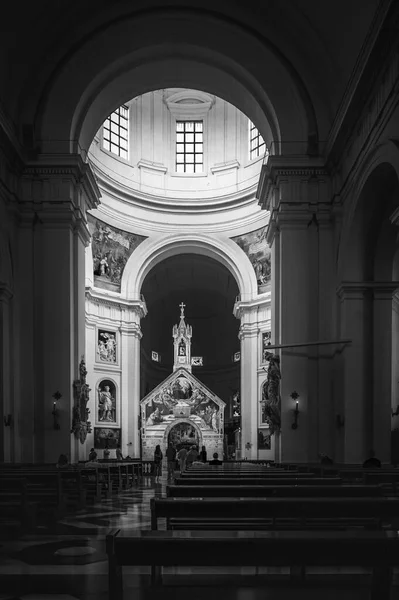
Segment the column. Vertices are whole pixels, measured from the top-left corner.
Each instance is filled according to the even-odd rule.
[[[137,301],[137,306],[125,310],[124,321],[121,327],[121,359],[122,363],[121,386],[121,408],[122,442],[124,454],[128,453],[132,458],[140,458],[140,421],[139,423],[140,412],[140,342],[142,335],[140,325],[140,321],[147,313],[144,301]]]
[[[18,418],[23,424],[30,455],[22,458],[39,462],[55,462],[61,452],[69,455],[71,461],[77,461],[80,455],[80,442],[70,434],[73,402],[73,381],[79,377],[79,363],[85,352],[85,248],[90,238],[86,220],[86,210],[97,206],[100,194],[89,166],[78,155],[60,157],[42,156],[38,161],[27,166],[22,179],[22,226],[19,238],[20,255],[19,260],[21,279],[27,269],[31,272],[31,284],[19,306],[20,316],[26,323],[28,330],[20,329],[20,364],[24,365],[24,357],[33,354],[33,367],[20,389]],[[58,404],[60,430],[53,429],[53,394],[58,390],[63,395]],[[28,417],[25,412],[27,402],[34,407]],[[28,429],[27,419],[32,423],[32,430]],[[21,268],[25,259],[26,269]]]
[[[385,284],[378,282],[373,289],[373,394],[372,423],[373,427],[372,446],[378,458],[384,463],[390,463],[391,455],[391,441],[390,437],[391,425],[391,409],[393,393],[392,384],[392,369],[393,317],[393,297],[398,285],[390,281]]]
[[[257,368],[259,363],[258,348],[258,338],[257,305],[244,307],[244,303],[238,303],[235,308],[235,316],[241,319],[241,324],[239,332],[239,338],[241,342],[241,384],[240,388],[241,408],[241,452],[242,458],[253,459],[257,459],[257,433],[259,401]]]
[[[10,304],[12,300],[12,292],[9,286],[0,282],[0,411],[0,462],[9,462],[14,459],[12,443],[15,432],[14,413],[12,406],[12,380],[11,357],[11,315]],[[3,422],[3,415],[6,419],[10,415],[12,420],[7,427]]]
[[[338,293],[341,300],[341,337],[353,340],[350,345],[345,346],[342,353],[343,361],[343,399],[345,412],[344,439],[344,463],[362,463],[370,450],[372,438],[372,350],[372,300],[370,289],[361,283],[351,283],[347,282],[338,289]]]

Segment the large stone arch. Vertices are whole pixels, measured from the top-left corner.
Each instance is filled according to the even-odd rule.
[[[305,85],[290,63],[265,39],[238,22],[204,11],[162,10],[147,11],[117,19],[93,32],[70,49],[53,71],[34,108],[30,106],[24,116],[25,122],[34,122],[35,133],[42,153],[87,151],[96,131],[109,113],[126,100],[150,90],[173,86],[199,88],[217,95],[237,106],[257,125],[268,142],[300,142],[318,139],[318,131],[314,109]]]
[[[236,243],[228,238],[216,240],[205,234],[186,233],[188,234],[174,233],[165,237],[145,240],[133,253],[126,264],[121,283],[121,296],[133,301],[140,297],[141,288],[146,276],[154,266],[165,259],[178,254],[187,253],[201,254],[214,259],[224,265],[233,275],[237,283],[242,300],[251,300],[257,296],[257,283],[253,267],[249,259]]]
[[[378,207],[382,209],[381,198],[395,179],[399,182],[399,144],[395,141],[389,140],[373,149],[366,158],[357,179],[344,221],[338,255],[338,280],[348,281],[361,280],[366,273],[362,263],[364,258],[363,254],[365,250],[367,231],[373,222],[376,226],[375,218]]]

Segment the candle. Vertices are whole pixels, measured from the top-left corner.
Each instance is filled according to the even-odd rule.
[[[298,411],[299,407],[298,409],[299,405],[299,401],[297,399],[296,404],[296,411]]]

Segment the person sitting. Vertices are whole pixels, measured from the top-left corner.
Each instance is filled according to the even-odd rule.
[[[120,446],[120,444],[118,444],[116,448],[116,459],[120,461],[124,461],[122,453]]]
[[[56,468],[64,468],[68,466],[68,457],[64,454],[60,454],[58,460],[57,465],[56,463]]]
[[[333,461],[330,457],[323,453],[320,453],[319,455],[320,459],[320,463],[323,465],[332,465],[334,464]]]
[[[89,455],[89,461],[96,461],[97,457],[97,454],[94,448],[91,448]]]
[[[213,460],[209,461],[209,465],[221,465],[223,464],[221,460],[219,460],[219,456],[217,452],[216,452],[214,453],[213,454]]]
[[[364,467],[362,468],[381,468],[381,461],[375,457],[375,453],[374,450],[370,450],[369,457],[369,458],[364,461],[362,466]]]

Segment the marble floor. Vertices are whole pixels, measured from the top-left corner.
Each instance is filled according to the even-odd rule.
[[[150,498],[165,496],[167,480],[165,474],[158,485],[152,477],[145,477],[129,491],[70,515],[53,524],[39,523],[35,530],[29,534],[11,529],[2,531],[0,539],[0,600],[107,600],[113,596],[108,594],[108,566],[105,548],[105,535],[111,530],[116,528],[125,530],[150,529]],[[152,588],[149,584],[149,568],[124,568],[124,599],[149,600],[169,597],[178,600],[215,600],[225,594],[232,600],[317,600],[367,600],[370,596],[367,576],[360,571],[349,578],[346,573],[336,571],[322,582],[315,572],[305,587],[291,587],[287,580],[288,569],[258,570],[257,579],[253,577],[255,570],[250,568],[241,569],[237,580],[237,569],[197,569],[193,568],[165,569],[164,584],[161,588]],[[395,586],[391,597],[399,596],[399,588]],[[261,574],[268,572],[268,581]],[[160,528],[166,527],[161,521]]]

